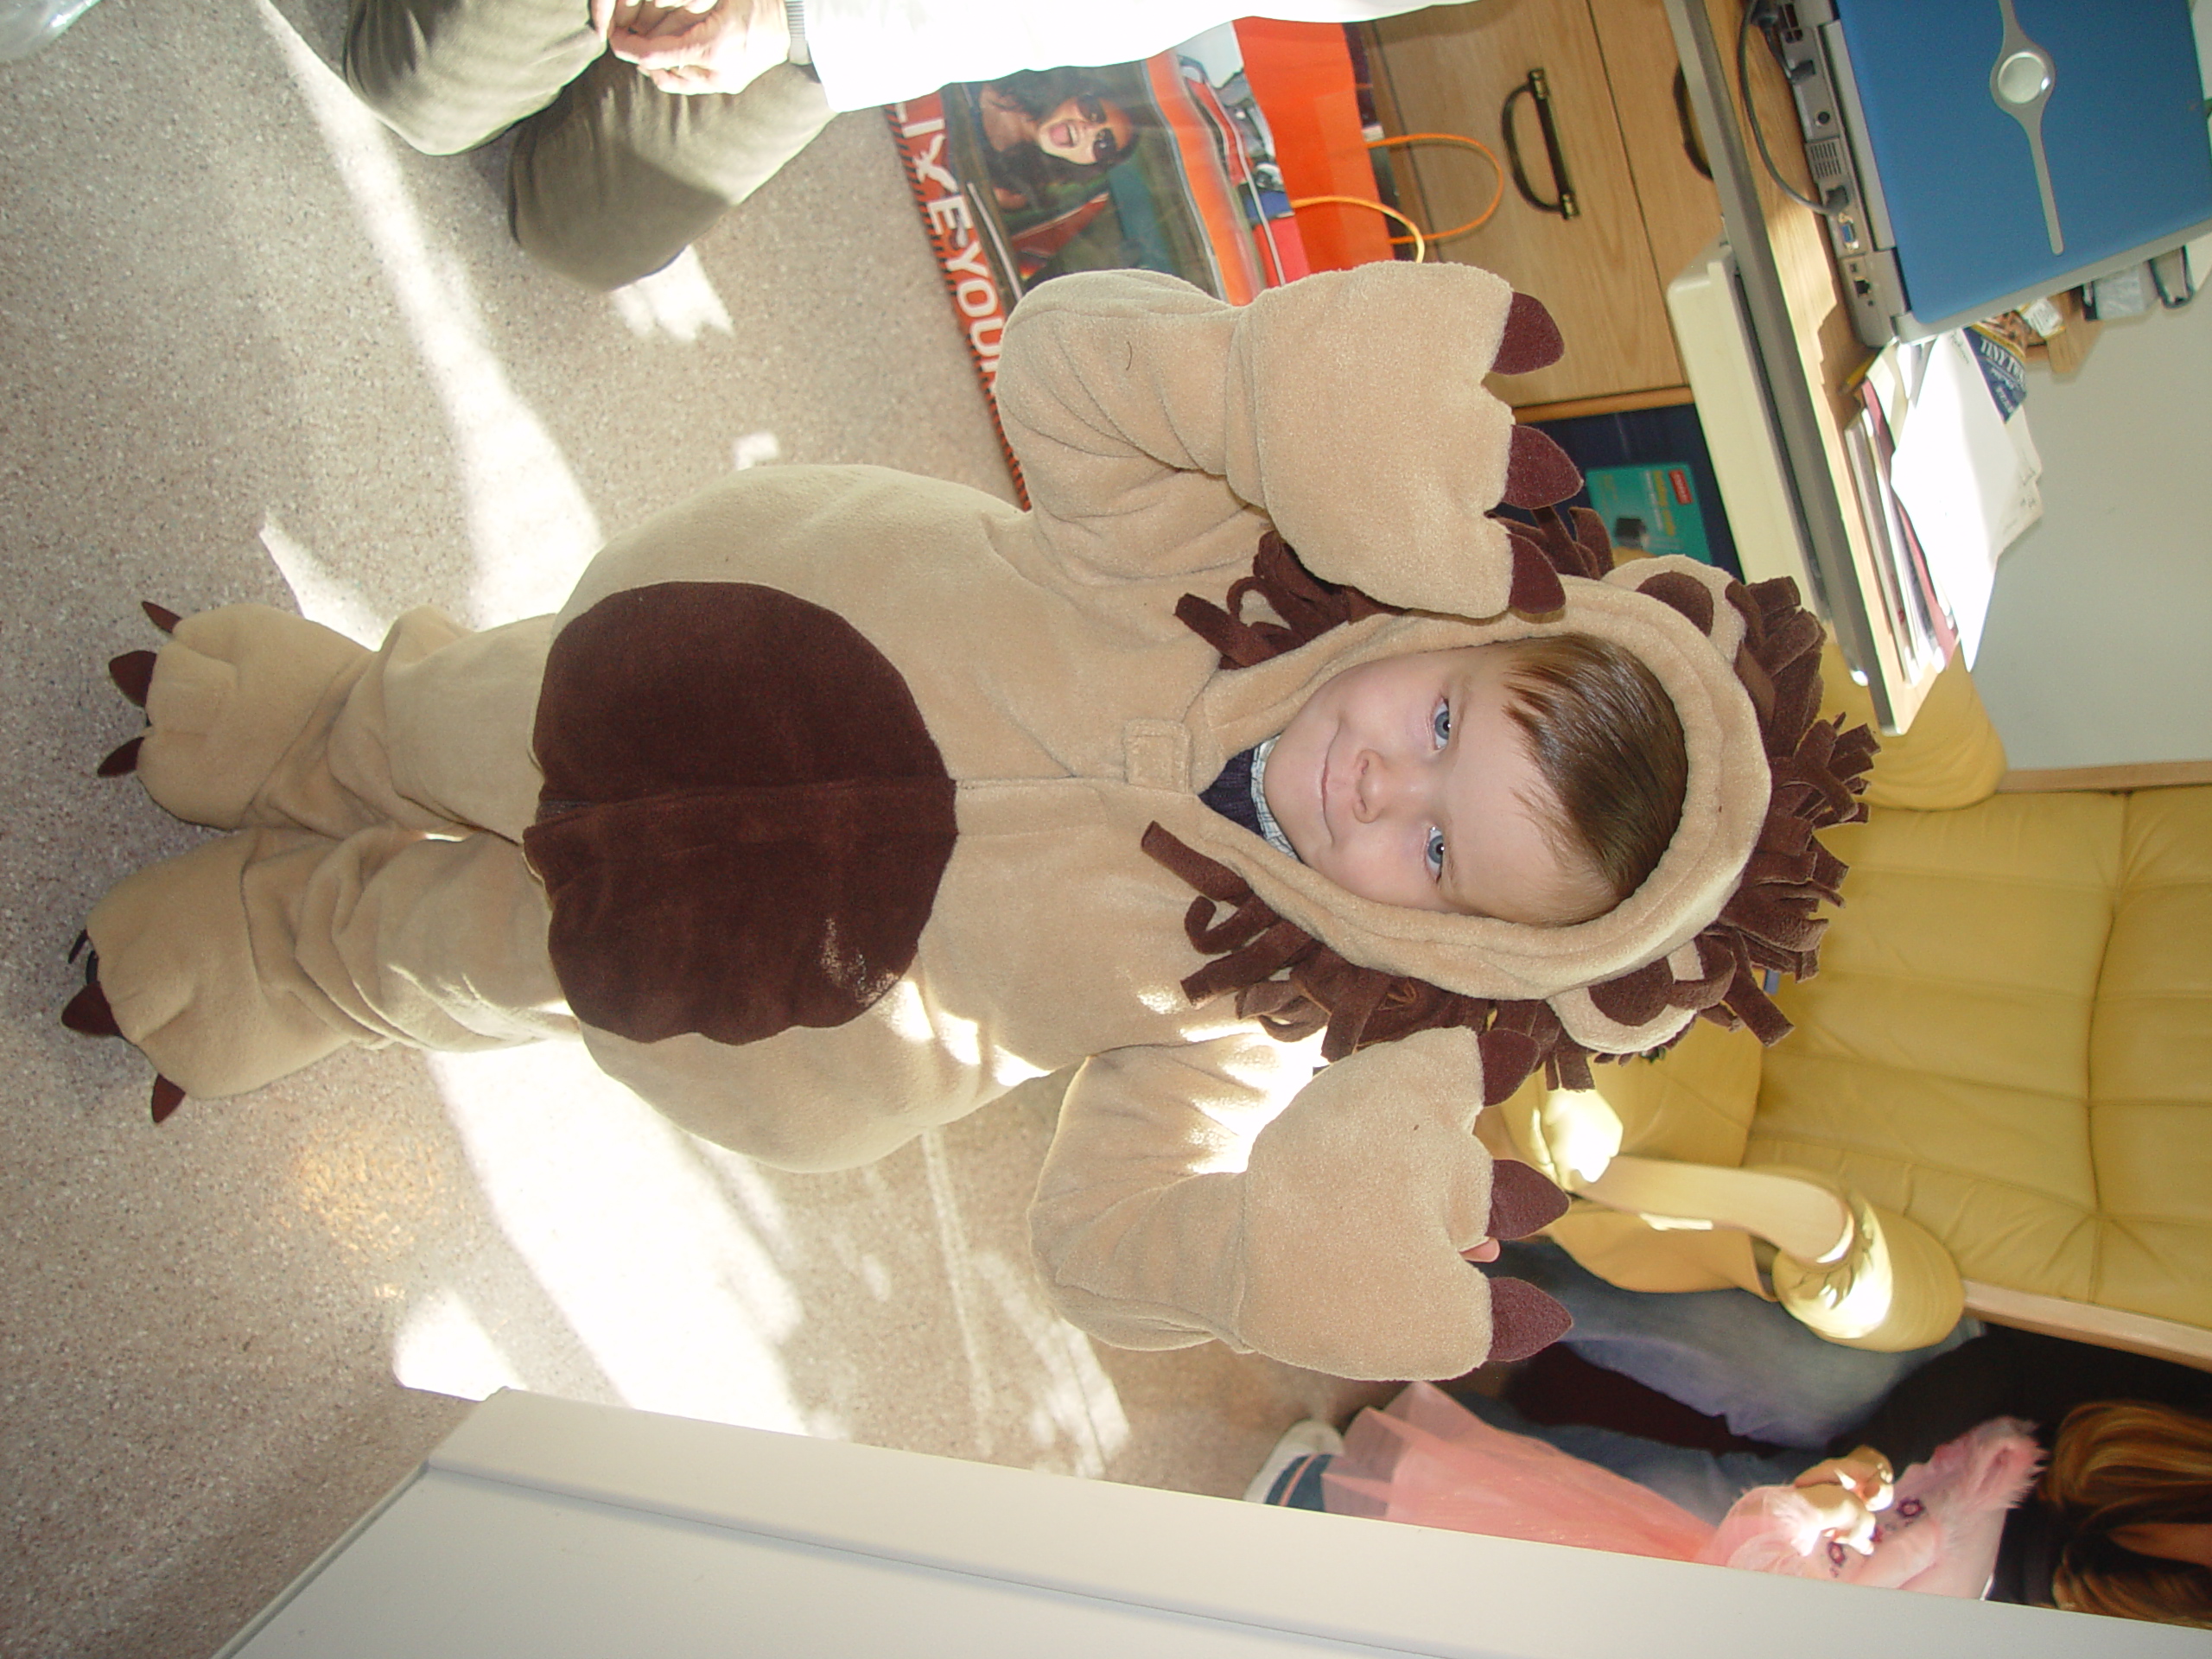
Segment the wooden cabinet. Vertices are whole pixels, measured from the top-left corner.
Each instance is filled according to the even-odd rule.
[[[1508,181],[1498,212],[1481,228],[1442,244],[1440,257],[1487,267],[1544,302],[1560,324],[1568,352],[1554,366],[1498,382],[1510,401],[1535,418],[1685,403],[1690,397],[1667,318],[1665,288],[1721,230],[1718,194],[1693,156],[1675,88],[1677,59],[1662,0],[1478,0],[1478,3],[1437,6],[1369,25],[1366,35],[1378,114],[1389,134],[1445,132],[1476,138],[1510,160],[1502,127],[1509,96],[1540,69],[1575,209],[1572,218],[1534,206]],[[1406,207],[1427,230],[1444,230],[1476,216],[1491,198],[1494,177],[1484,158],[1459,146],[1422,146],[1390,151]],[[1511,111],[1525,172],[1536,194],[1550,199],[1558,190],[1532,97],[1520,96]]]

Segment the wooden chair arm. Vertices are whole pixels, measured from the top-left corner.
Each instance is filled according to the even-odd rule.
[[[2212,1371],[2212,1331],[2153,1317],[1967,1280],[1964,1285],[1967,1311],[2006,1325],[2171,1361]]]

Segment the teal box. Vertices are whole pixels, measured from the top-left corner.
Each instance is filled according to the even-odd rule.
[[[1679,554],[1708,564],[1715,563],[1707,541],[1694,475],[1688,464],[1672,462],[1592,468],[1585,478],[1593,506],[1616,547],[1659,555]]]

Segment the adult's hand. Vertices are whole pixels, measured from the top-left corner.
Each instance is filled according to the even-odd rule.
[[[783,0],[594,0],[594,15],[607,6],[607,38],[614,54],[634,64],[663,92],[681,94],[736,92],[790,54],[790,35]]]

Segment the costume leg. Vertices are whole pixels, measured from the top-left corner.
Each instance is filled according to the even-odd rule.
[[[1562,1302],[1576,1320],[1565,1345],[1592,1363],[1630,1376],[1708,1415],[1719,1415],[1739,1435],[1783,1446],[1817,1450],[1862,1422],[1894,1386],[1922,1364],[1980,1332],[1979,1323],[1968,1318],[1942,1342],[1904,1353],[1883,1353],[1844,1347],[1820,1338],[1778,1306],[1738,1289],[1651,1294],[1620,1289],[1584,1269],[1558,1245],[1541,1242],[1503,1244],[1497,1271],[1526,1280]]]
[[[524,118],[544,108],[604,52],[604,42],[590,27],[588,0],[357,0],[344,53],[345,76],[361,100],[414,148],[430,154],[452,154],[486,142]]]
[[[176,816],[218,828],[299,828],[336,840],[378,824],[444,833],[480,826],[517,840],[534,815],[539,777],[531,757],[531,729],[553,619],[539,618],[474,634],[435,610],[419,610],[401,617],[376,653],[297,615],[249,604],[185,618],[156,658],[145,704],[150,726],[138,749],[137,771],[151,797]]]
[[[511,224],[518,243],[542,264],[588,287],[606,290],[636,280],[666,265],[734,205],[763,184],[819,133],[834,114],[813,74],[792,65],[777,65],[737,94],[676,95],[661,92],[632,66],[608,55],[566,88],[553,106],[520,129],[510,164]]]
[[[133,874],[104,897],[87,922],[102,987],[119,1031],[190,1096],[220,1096],[255,1089],[348,1044],[475,1050],[575,1033],[545,951],[549,906],[518,845],[484,831],[445,840],[386,826],[336,841],[301,830],[243,830]]]

